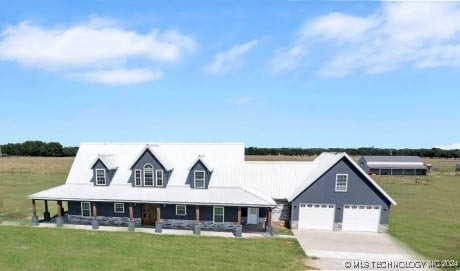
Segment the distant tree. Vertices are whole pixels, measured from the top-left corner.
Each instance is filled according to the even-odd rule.
[[[47,143],[42,141],[26,141],[22,143],[9,143],[4,145],[0,145],[2,149],[3,153],[10,155],[19,156],[52,156],[56,157],[63,156],[75,156],[77,151],[78,151],[78,147],[63,147],[60,143],[56,142],[51,142]]]

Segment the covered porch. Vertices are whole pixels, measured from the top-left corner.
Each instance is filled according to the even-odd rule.
[[[55,223],[57,227],[62,227],[64,223],[71,225],[91,225],[92,229],[97,230],[100,225],[110,226],[127,227],[129,231],[133,231],[137,228],[152,229],[157,233],[162,233],[163,229],[189,230],[198,236],[203,231],[211,231],[232,232],[237,237],[242,237],[243,233],[265,232],[269,235],[273,235],[272,224],[272,207],[222,206],[174,204],[168,204],[129,202],[71,201],[67,201],[69,207],[66,212],[63,207],[63,200],[56,200],[56,214],[51,216],[48,206],[50,200],[43,198],[44,208],[43,217],[39,217],[37,211],[37,203],[41,199],[32,199],[32,225],[37,226],[41,223]],[[112,213],[107,214],[107,205],[113,205],[115,210],[119,206],[121,211],[127,206],[126,216],[122,215],[117,217],[116,224],[110,221],[115,218]],[[82,206],[77,211],[74,206]]]

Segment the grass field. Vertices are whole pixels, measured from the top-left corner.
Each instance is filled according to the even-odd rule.
[[[375,178],[392,197],[397,201],[398,205],[392,208],[390,218],[390,233],[394,236],[407,244],[417,252],[431,259],[460,259],[460,176],[453,176],[455,160],[435,159],[429,159],[429,163],[433,164],[434,171],[432,176],[416,177],[420,182],[416,182],[414,177],[386,176],[376,176]],[[0,215],[5,220],[14,220],[29,224],[31,212],[30,201],[24,197],[29,194],[53,186],[64,183],[73,158],[46,158],[10,157],[0,159]],[[0,227],[0,232],[9,234],[0,234],[0,236],[11,235],[25,236],[33,241],[24,241],[26,245],[18,243],[18,247],[10,252],[13,258],[16,252],[20,256],[29,245],[34,247],[34,240],[46,243],[46,239],[56,235],[58,239],[66,240],[68,233],[59,231],[42,229]],[[247,157],[248,160],[262,159],[271,160],[312,160],[312,157],[288,157],[273,156],[265,157]],[[126,237],[117,233],[112,242],[118,244],[130,236],[128,232]],[[94,233],[77,233],[82,243],[89,242],[85,237]],[[14,242],[14,239],[1,239],[7,237],[0,237],[1,246],[9,246],[9,242]],[[29,258],[28,262],[20,263],[26,259],[17,259],[22,266],[27,266],[38,259]],[[293,254],[285,257],[302,258],[299,251],[294,250]],[[262,258],[267,255],[247,255],[246,257]],[[272,244],[278,247],[271,250],[280,250],[285,248],[276,243]],[[42,211],[42,204],[39,200],[39,215]],[[41,250],[38,255],[51,254]],[[69,250],[78,249],[74,245],[70,245]],[[107,238],[105,233],[101,233],[101,239]],[[148,236],[147,238],[162,238],[157,236]],[[56,251],[57,255],[62,255],[63,251]],[[41,230],[48,232],[43,237]],[[35,231],[40,229],[40,237]],[[279,229],[280,234],[285,229]],[[252,266],[246,266],[249,271]],[[236,249],[229,246],[229,250]],[[55,241],[50,240],[51,244]]]
[[[413,249],[420,254],[433,259],[455,259],[460,262],[460,177],[456,176],[450,176],[437,175],[429,176],[417,177],[419,184],[414,184],[415,177],[394,177],[388,176],[374,177],[389,194],[397,201],[398,205],[391,208],[390,216],[390,233],[398,239],[409,245]]]
[[[7,220],[23,220],[27,217],[31,217],[31,201],[26,199],[27,195],[64,183],[74,157],[57,158],[43,157],[8,157],[6,158],[0,158],[0,219]],[[38,201],[38,212],[43,213],[43,201]],[[55,214],[56,206],[50,203],[50,212]]]
[[[0,231],[0,262],[1,270],[137,270],[284,270],[304,270],[304,260],[303,251],[296,240],[280,238],[272,239],[266,238],[246,239],[184,236],[163,236],[141,233],[100,232],[76,230],[1,226]]]

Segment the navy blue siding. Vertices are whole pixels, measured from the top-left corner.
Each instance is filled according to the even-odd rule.
[[[335,218],[335,223],[341,223],[343,215],[343,204],[378,205],[382,206],[380,224],[388,224],[388,220],[390,204],[387,198],[372,185],[361,172],[351,164],[345,157],[332,167],[306,190],[295,198],[292,202],[291,215],[291,220],[298,221],[299,203],[331,203],[336,205]],[[347,192],[335,192],[336,174],[343,174],[348,174],[348,181]]]
[[[176,205],[172,204],[165,205],[160,204],[161,217],[163,219],[194,220],[196,219],[195,205],[186,205],[187,212],[185,216],[176,215]],[[98,216],[125,217],[129,217],[129,208],[128,210],[129,203],[125,203],[125,213],[114,213],[114,202],[96,202],[97,214]],[[238,207],[224,207],[224,221],[229,222],[237,222],[237,217]],[[213,221],[213,206],[200,206],[200,220],[205,221]],[[68,201],[68,215],[81,215],[81,202],[77,201]],[[134,218],[141,218],[141,204],[134,204],[133,208]],[[265,217],[265,208],[259,208],[259,217]]]
[[[206,190],[209,186],[210,180],[212,173],[205,167],[201,161],[197,161],[197,162],[191,169],[188,175],[186,180],[186,184],[189,184],[191,188],[194,188],[194,171],[197,170],[201,170],[205,171],[205,188]]]
[[[102,163],[100,159],[94,164],[93,169],[93,175],[90,181],[91,182],[95,185],[96,185],[96,169],[105,169],[106,175],[106,186],[110,185],[111,182],[116,171],[117,170],[108,170],[106,166]]]
[[[148,150],[146,150],[143,154],[136,162],[132,168],[131,176],[130,177],[128,182],[132,184],[134,187],[134,179],[135,169],[140,169],[142,173],[141,172],[142,180],[142,185],[143,187],[144,179],[144,173],[143,169],[146,164],[150,164],[153,166],[154,174],[154,187],[156,184],[156,170],[163,170],[163,188],[167,186],[171,172],[167,171],[164,167],[154,155]],[[148,186],[146,187],[150,187],[152,186]]]
[[[121,217],[129,217],[129,203],[123,203],[125,204],[124,213],[115,213],[114,210],[114,203],[112,202],[96,202],[97,214],[98,216]],[[68,214],[71,215],[81,215],[81,202],[79,201],[69,201],[68,204]],[[141,214],[140,213],[140,204],[133,204],[133,214],[134,218],[140,218]]]

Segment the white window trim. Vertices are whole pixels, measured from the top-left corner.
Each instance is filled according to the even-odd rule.
[[[106,170],[104,169],[95,169],[96,176],[95,177],[95,184],[101,186],[106,185],[107,181],[106,176]],[[102,171],[103,173],[104,179],[104,183],[102,184],[98,184],[98,171]]]
[[[186,216],[187,214],[187,206],[185,205],[176,205],[176,216]],[[185,211],[185,213],[183,214],[178,214],[178,206],[183,206]]]
[[[91,217],[92,215],[91,208],[92,210],[91,206],[91,202],[81,202],[81,216],[84,217]],[[83,205],[84,203],[88,203],[89,205],[89,216],[85,216],[83,213]]]
[[[159,169],[161,170],[155,170],[155,185],[158,187],[163,187],[164,185],[164,174],[163,170]],[[162,184],[160,185],[158,185],[158,173],[160,173],[161,171],[162,180]]]
[[[125,207],[124,209],[125,204],[121,202],[115,202],[114,205],[114,213],[125,213]],[[119,212],[121,211],[117,211],[116,205],[118,204],[121,204],[122,206],[123,211]]]
[[[222,206],[213,206],[213,223],[216,224],[224,223],[225,221],[225,208]],[[217,208],[222,208],[222,222],[216,222],[215,219],[215,209]]]
[[[206,171],[202,170],[194,170],[194,188],[197,188],[202,189],[206,187]],[[196,173],[199,173],[197,172],[202,172],[203,174],[203,185],[202,187],[198,187],[196,184]]]
[[[347,192],[348,188],[348,174],[336,174],[335,190],[335,192]],[[337,190],[337,184],[339,175],[340,176],[346,176],[345,189],[346,190]]]
[[[142,186],[142,170],[140,169],[135,169],[134,174],[134,186],[138,186]],[[139,175],[139,181],[140,179],[139,185],[136,184],[136,175],[138,171]]]
[[[144,182],[144,186],[152,186],[152,188],[155,184],[155,178],[154,174],[155,172],[153,166],[150,164],[145,164],[143,168],[144,169],[143,176]],[[146,169],[145,171],[145,166],[146,166],[149,165],[153,167],[151,168],[153,169],[148,169],[149,172],[151,170],[152,172],[152,184],[150,185],[151,184],[147,185],[145,182],[146,178],[145,177]]]

